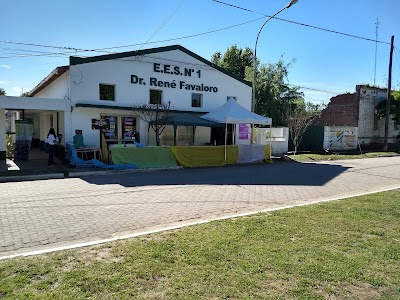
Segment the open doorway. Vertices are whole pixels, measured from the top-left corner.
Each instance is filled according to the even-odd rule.
[[[211,145],[225,145],[225,127],[212,127],[211,130],[211,142],[210,140]],[[233,143],[233,129],[235,125],[233,124],[227,124],[227,135],[226,144],[228,145],[232,145]]]

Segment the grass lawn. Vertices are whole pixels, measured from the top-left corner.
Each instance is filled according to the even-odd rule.
[[[383,193],[263,214],[193,226],[178,230],[99,246],[55,253],[40,256],[0,261],[0,298],[5,299],[400,299],[400,190]]]
[[[327,155],[319,154],[303,154],[291,155],[288,157],[294,160],[300,162],[305,161],[318,161],[335,160],[352,159],[369,158],[380,157],[398,155],[398,153],[394,152],[368,152],[370,153],[358,154],[331,154]]]

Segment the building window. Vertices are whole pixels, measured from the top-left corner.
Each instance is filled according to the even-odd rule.
[[[132,116],[101,116],[101,119],[107,120],[109,124],[109,129],[102,129],[102,133],[107,144],[126,143],[131,143],[135,140],[139,142],[139,137],[137,129],[137,125],[136,118]]]
[[[203,99],[202,94],[196,93],[192,93],[192,107],[202,107],[202,101]]]
[[[99,90],[100,100],[116,101],[115,100],[115,85],[103,84],[99,84]]]
[[[160,90],[150,90],[150,95],[149,93],[150,101],[149,99],[150,104],[161,104],[162,102],[162,91]]]
[[[237,97],[235,96],[229,96],[227,97],[227,101],[231,98],[233,98],[233,100],[237,101]]]

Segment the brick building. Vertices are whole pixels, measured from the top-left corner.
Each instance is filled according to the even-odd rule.
[[[358,127],[358,138],[361,145],[366,145],[381,144],[384,142],[385,128],[385,118],[378,119],[376,112],[376,105],[382,101],[386,100],[387,94],[387,89],[380,88],[367,85],[356,85],[356,93],[351,93],[343,94],[333,97],[326,108],[322,112],[319,118],[316,120],[315,125],[332,126],[341,126]],[[393,120],[390,120],[389,127],[389,143],[394,143],[396,135],[399,133],[399,129]]]

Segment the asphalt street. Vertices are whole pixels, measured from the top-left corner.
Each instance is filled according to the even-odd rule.
[[[127,237],[147,232],[161,230],[175,226],[179,227],[195,223],[238,215],[284,208],[297,205],[302,205],[380,191],[400,188],[400,157],[393,157],[310,163],[280,163],[176,170],[170,171],[125,173],[61,179],[0,183],[0,258],[26,254],[34,251],[51,250]]]

